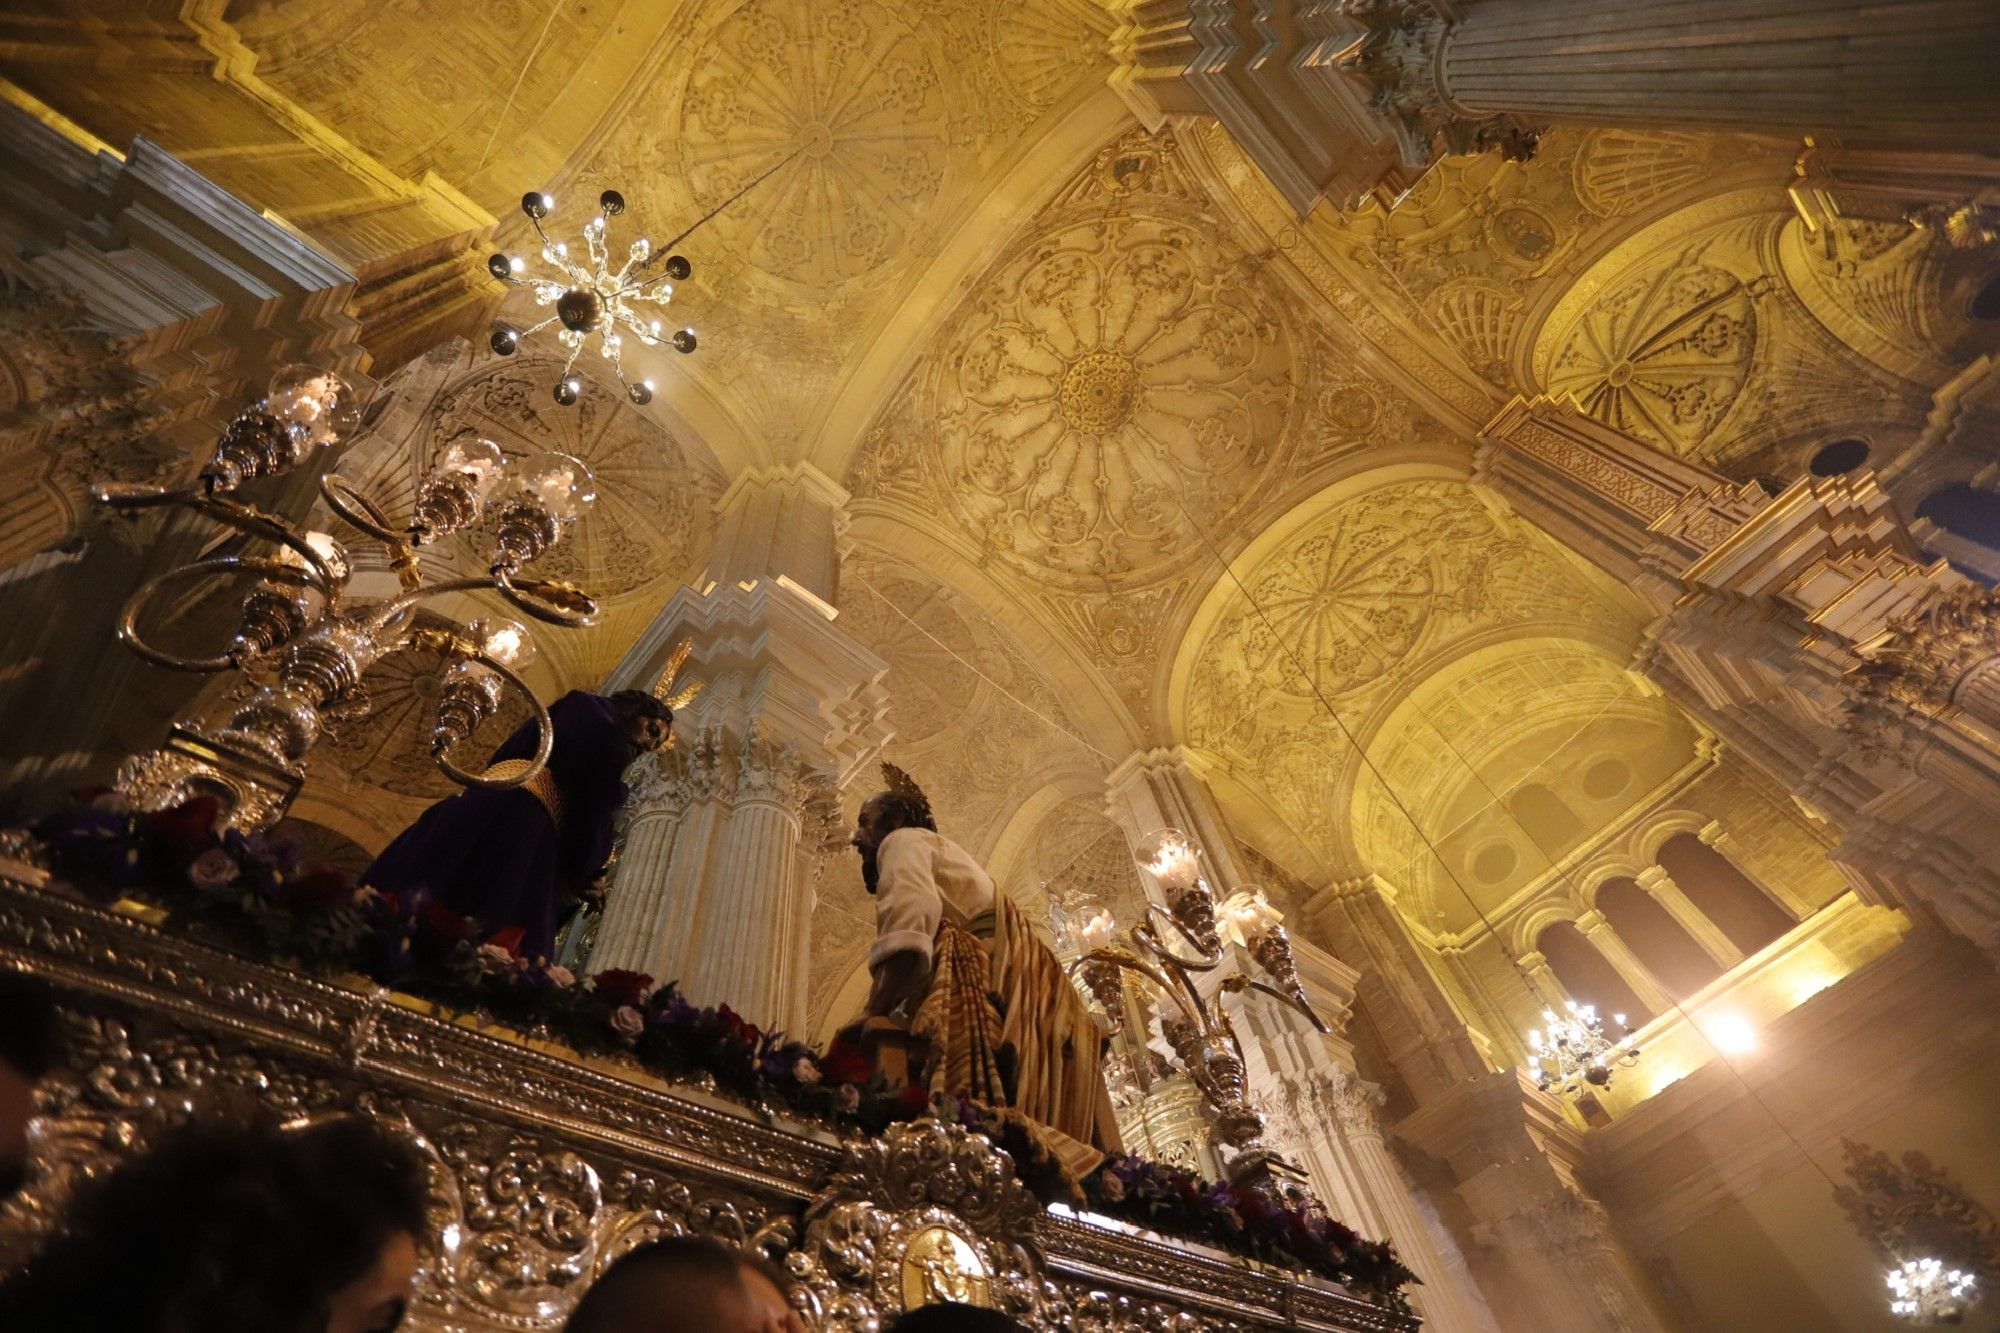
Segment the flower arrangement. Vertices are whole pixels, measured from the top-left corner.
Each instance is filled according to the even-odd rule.
[[[480,1013],[531,1035],[549,1037],[586,1054],[624,1054],[649,1072],[670,1080],[698,1080],[753,1106],[872,1135],[895,1121],[936,1114],[987,1134],[1014,1157],[1023,1180],[1046,1200],[1060,1195],[1060,1173],[1020,1131],[963,1098],[931,1098],[923,1088],[886,1089],[860,1052],[838,1041],[824,1053],[748,1022],[728,1006],[696,1007],[671,983],[619,968],[580,978],[566,968],[520,955],[521,931],[503,931],[480,942],[476,923],[417,892],[400,896],[361,886],[335,869],[299,866],[296,848],[279,839],[212,832],[217,804],[207,797],[161,812],[134,812],[115,793],[95,792],[34,827],[50,868],[68,889],[103,905],[129,898],[165,911],[167,928],[189,929],[238,952],[319,975],[358,973],[451,1011]],[[1172,1236],[1199,1240],[1260,1261],[1313,1272],[1394,1309],[1408,1308],[1401,1288],[1415,1279],[1385,1243],[1366,1241],[1318,1209],[1294,1205],[1129,1154],[1114,1154],[1082,1183],[1084,1207]]]

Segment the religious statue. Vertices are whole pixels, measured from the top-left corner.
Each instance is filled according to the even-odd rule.
[[[474,919],[479,940],[501,942],[524,958],[552,958],[556,926],[579,903],[602,897],[600,877],[612,849],[614,820],[629,795],[622,774],[639,756],[669,743],[673,710],[660,691],[624,690],[608,696],[573,690],[549,707],[555,737],[547,765],[524,785],[506,789],[470,788],[433,805],[387,847],[363,876],[364,885],[400,895],[426,888],[436,903]],[[538,739],[532,722],[516,731],[492,755],[485,776],[513,776],[531,760]]]
[[[873,981],[864,1014],[841,1033],[856,1044],[883,1020],[902,1019],[927,1048],[913,1077],[935,1093],[963,1094],[999,1112],[1017,1112],[1064,1166],[1080,1175],[1095,1166],[1101,1152],[1119,1150],[1118,1132],[1101,1072],[1106,1037],[1047,945],[1034,933],[1025,914],[963,847],[938,833],[926,796],[907,773],[885,762],[886,790],[871,797],[861,808],[853,843],[861,856],[864,885],[876,899],[878,933],[868,957]]]

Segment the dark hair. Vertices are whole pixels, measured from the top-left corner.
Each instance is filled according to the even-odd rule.
[[[183,1127],[152,1150],[126,1163],[75,1203],[65,1230],[0,1291],[0,1328],[141,1331],[157,1333],[324,1333],[331,1295],[370,1270],[395,1232],[426,1237],[428,1194],[424,1164],[413,1149],[355,1115],[287,1129],[268,1120],[211,1122]]]
[[[903,828],[914,827],[936,832],[937,826],[927,803],[915,797],[897,792],[884,790],[871,799],[878,802],[889,827],[885,832]]]
[[[709,1328],[715,1312],[711,1297],[724,1293],[741,1294],[740,1270],[747,1258],[721,1242],[706,1236],[671,1236],[648,1242],[618,1258],[593,1282],[564,1325],[564,1333],[648,1333]]]
[[[58,1050],[58,1014],[50,989],[40,982],[21,973],[0,972],[0,1061],[31,1082],[41,1079],[54,1065]]]
[[[617,708],[621,719],[629,720],[635,717],[653,717],[670,724],[673,717],[672,711],[664,701],[647,691],[630,689],[616,692],[608,696]]]
[[[1026,1327],[1018,1321],[999,1311],[975,1305],[948,1301],[927,1304],[905,1313],[888,1326],[887,1333],[1026,1333]]]

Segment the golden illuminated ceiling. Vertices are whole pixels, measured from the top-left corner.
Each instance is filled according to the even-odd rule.
[[[395,500],[435,443],[462,428],[579,452],[597,469],[605,499],[563,568],[585,569],[611,604],[601,630],[550,639],[543,684],[592,685],[706,550],[720,489],[748,463],[810,461],[854,494],[841,623],[888,660],[897,740],[960,833],[1039,878],[1062,875],[1021,848],[1077,844],[1100,880],[1114,860],[1073,790],[1138,748],[1184,743],[1213,763],[1233,821],[1308,884],[1372,869],[1393,878],[1426,931],[1465,928],[1464,881],[1483,905],[1504,902],[1548,857],[1506,801],[1545,771],[1587,821],[1608,819],[1693,754],[1693,728],[1624,675],[1641,628],[1634,607],[1474,485],[1478,430],[1513,393],[1571,393],[1600,420],[1733,476],[1791,476],[1829,434],[1861,432],[1887,454],[1917,439],[1963,323],[1939,309],[1936,247],[1909,228],[1852,223],[1809,234],[1786,202],[1794,142],[1636,130],[1553,130],[1530,162],[1447,157],[1401,199],[1297,216],[1217,123],[1189,117],[1147,134],[1105,86],[1111,16],[1093,0],[713,0],[457,6],[288,0],[141,8],[103,3],[95,18],[48,4],[44,26],[86,35],[43,51],[23,35],[4,63],[13,94],[116,146],[143,132],[326,247],[367,279],[364,331],[434,308],[474,342],[412,366],[404,389],[438,417],[378,462]],[[695,273],[676,293],[702,348],[640,367],[662,386],[644,412],[595,392],[567,412],[548,401],[549,364],[489,358],[479,337],[493,286],[445,300],[395,267],[423,248],[469,260],[518,238],[523,191],[557,195],[556,234],[572,234],[600,189],[620,188],[633,227],[663,240],[772,167],[773,175],[684,244]],[[866,904],[827,901],[826,939],[859,938]],[[414,327],[370,347],[397,362],[437,338]]]

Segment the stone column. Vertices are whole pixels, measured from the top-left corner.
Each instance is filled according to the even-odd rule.
[[[883,661],[840,629],[832,603],[845,492],[809,466],[755,469],[737,479],[723,498],[719,536],[702,586],[678,591],[613,674],[607,688],[648,687],[677,643],[692,646],[684,675],[707,686],[675,722],[676,744],[637,788],[592,967],[624,966],[678,982],[696,1003],[727,1003],[753,1021],[797,1033],[804,1028],[814,884],[821,856],[839,843],[838,795],[888,738]]]
[[[1443,152],[1531,148],[1535,128],[1557,122],[1703,131],[1822,135],[1903,145],[1986,147],[2000,102],[1990,71],[2000,63],[2000,11],[1981,0],[1911,0],[1887,4],[1842,0],[1806,7],[1789,0],[1484,0],[1449,22],[1429,0],[1344,0],[1339,11],[1367,31],[1335,60],[1372,86],[1372,105],[1394,128],[1406,162],[1418,165]]]
[[[1635,878],[1640,888],[1661,905],[1712,959],[1725,970],[1742,961],[1744,954],[1712,920],[1691,901],[1663,867],[1655,865],[1642,870]]]
[[[1360,975],[1319,948],[1294,939],[1294,952],[1305,991],[1334,1032],[1321,1035],[1291,1010],[1260,994],[1231,999],[1231,1016],[1244,1047],[1250,1085],[1266,1115],[1270,1140],[1309,1175],[1314,1191],[1331,1215],[1371,1239],[1387,1239],[1423,1283],[1410,1294],[1427,1328],[1447,1333],[1498,1333],[1498,1326],[1450,1237],[1431,1227],[1387,1145],[1377,1114],[1384,1094],[1356,1073],[1352,1046],[1342,1037]],[[1246,956],[1238,959],[1247,968],[1254,966]]]
[[[1614,969],[1654,1015],[1669,1013],[1673,1007],[1672,999],[1599,911],[1592,910],[1578,918],[1576,925],[1585,938]]]

